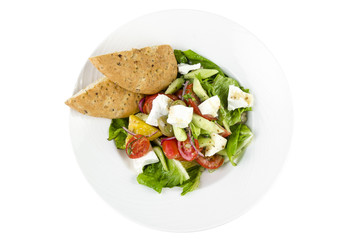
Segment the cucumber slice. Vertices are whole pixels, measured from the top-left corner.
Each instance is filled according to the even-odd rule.
[[[203,137],[199,137],[198,141],[200,148],[201,148],[213,145],[214,143],[214,142],[211,138]]]
[[[201,101],[204,101],[208,99],[209,97],[206,92],[201,85],[199,80],[196,78],[194,78],[193,85],[193,90],[198,97],[199,97]]]
[[[182,128],[177,127],[173,126],[173,128],[174,134],[177,140],[180,141],[185,141],[187,139],[187,135],[184,129]]]
[[[153,147],[153,149],[155,153],[159,159],[165,171],[168,171],[168,169],[165,157],[162,149],[160,148],[162,147],[157,146],[155,147]]]
[[[182,88],[182,84],[183,85],[185,80],[182,78],[178,78],[174,80],[169,86],[165,92],[165,94],[172,94],[176,92],[178,90]]]
[[[193,114],[192,121],[196,126],[207,131],[211,133],[222,133],[223,131],[220,127],[213,122],[206,119],[196,114]]]

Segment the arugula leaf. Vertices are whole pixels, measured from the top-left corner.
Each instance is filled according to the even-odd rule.
[[[118,119],[113,119],[109,128],[109,137],[108,139],[109,141],[114,140],[117,148],[121,149],[125,149],[126,145],[126,143],[125,141],[127,137],[127,132],[121,127],[127,127],[129,122],[128,118],[120,118]]]
[[[188,59],[187,58],[181,50],[174,50],[174,54],[176,58],[178,64],[183,63],[188,63]]]
[[[220,67],[211,61],[204,57],[191,50],[181,52],[188,58],[189,63],[194,64],[200,63],[203,68],[208,69],[215,69],[219,71],[219,74],[223,75],[221,76],[225,76],[225,75]]]
[[[235,166],[237,163],[235,160],[239,158],[245,151],[247,147],[250,143],[253,137],[253,133],[251,131],[246,125],[242,124],[239,124],[235,125],[230,128],[232,133],[229,137],[226,148],[226,151],[231,164]]]
[[[204,170],[204,168],[199,165],[197,165],[187,169],[187,171],[190,177],[190,179],[185,182],[185,183],[180,186],[183,187],[183,191],[182,191],[181,195],[184,195],[190,192],[195,190],[199,187],[201,175]]]

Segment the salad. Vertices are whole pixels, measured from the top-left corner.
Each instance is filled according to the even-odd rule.
[[[184,51],[173,50],[178,64],[178,74],[176,79],[163,91],[156,94],[146,96],[138,103],[140,112],[125,118],[112,119],[109,129],[109,140],[113,140],[118,149],[123,149],[134,164],[135,169],[138,174],[137,179],[138,183],[151,188],[160,193],[163,188],[181,187],[184,195],[198,188],[202,173],[206,169],[210,172],[214,171],[229,162],[235,167],[252,139],[253,134],[246,124],[248,111],[252,111],[253,96],[234,79],[230,77],[216,64],[191,50]]]

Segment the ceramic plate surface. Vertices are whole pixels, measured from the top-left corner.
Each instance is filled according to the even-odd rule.
[[[160,194],[151,189],[137,183],[135,172],[130,161],[125,158],[125,153],[116,149],[113,141],[107,141],[110,120],[85,116],[71,110],[70,117],[70,127],[71,139],[77,160],[84,175],[99,195],[115,209],[125,216],[141,224],[154,228],[167,231],[184,232],[204,230],[229,222],[245,213],[268,189],[280,170],[287,155],[291,140],[292,124],[292,104],[288,85],[279,65],[268,50],[256,37],[239,25],[223,17],[209,13],[190,10],[171,10],[151,14],[141,17],[122,26],[106,38],[90,56],[160,44],[169,44],[175,49],[187,50],[191,49],[215,62],[229,75],[238,80],[242,86],[249,88],[255,99],[253,110],[249,115],[248,125],[255,135],[241,162],[235,167],[229,164],[212,173],[204,172],[199,189],[184,196],[180,196],[181,188],[166,189]],[[101,74],[87,61],[80,75],[74,91],[76,92],[99,78]]]

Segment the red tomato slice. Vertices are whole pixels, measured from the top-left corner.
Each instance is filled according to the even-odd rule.
[[[175,94],[181,101],[182,97],[183,89],[179,89],[181,90],[178,90]]]
[[[154,99],[158,96],[158,94],[154,94],[154,95],[147,96],[144,103],[143,107],[143,111],[145,114],[149,114],[152,108],[152,103]]]
[[[197,95],[193,92],[193,84],[189,84],[189,86],[188,84],[185,91],[185,95],[188,94],[189,94],[195,99],[187,99],[193,101],[194,101],[196,105],[199,105],[201,102]]]
[[[224,128],[219,124],[216,122],[215,122],[223,131],[220,135],[225,138],[229,136],[230,134],[231,136],[231,132],[230,132]]]
[[[205,157],[199,156],[196,158],[196,162],[200,164],[203,167],[209,169],[216,169],[220,167],[223,163],[224,162],[224,158],[220,155],[216,155],[209,157]]]
[[[193,161],[198,155],[198,153],[192,146],[189,139],[186,140],[181,142],[182,141],[178,141],[177,143],[179,152],[180,153],[182,158],[187,161]],[[198,150],[199,149],[199,145],[197,140],[195,138],[195,146]]]
[[[139,158],[145,155],[150,151],[151,147],[150,141],[145,136],[141,135],[135,135],[127,142],[126,149],[126,153],[131,159]]]
[[[181,158],[181,156],[179,152],[177,144],[177,140],[175,139],[170,139],[172,140],[167,140],[163,141],[162,146],[163,151],[165,154],[167,158],[171,159],[175,159],[180,160]]]
[[[185,93],[186,96],[187,94],[191,95],[192,99],[189,98],[185,99],[186,103],[188,106],[193,108],[195,113],[201,116],[202,116],[202,114],[198,107],[198,106],[201,102],[200,100],[193,91],[192,88],[193,88],[193,84],[189,84],[186,88]]]
[[[155,98],[160,94],[162,94],[164,93],[160,93],[152,95],[146,97],[144,104],[142,109],[144,113],[149,114],[151,112],[152,108],[152,103]],[[170,94],[164,94],[165,95],[175,101],[176,100],[178,100],[178,97],[174,95]]]
[[[203,116],[201,112],[198,107],[198,106],[193,100],[189,99],[188,100],[187,98],[186,103],[188,106],[193,108],[194,112],[195,113],[201,116]]]
[[[169,94],[163,94],[165,95],[173,100],[173,101],[178,100],[180,99],[175,95]]]

